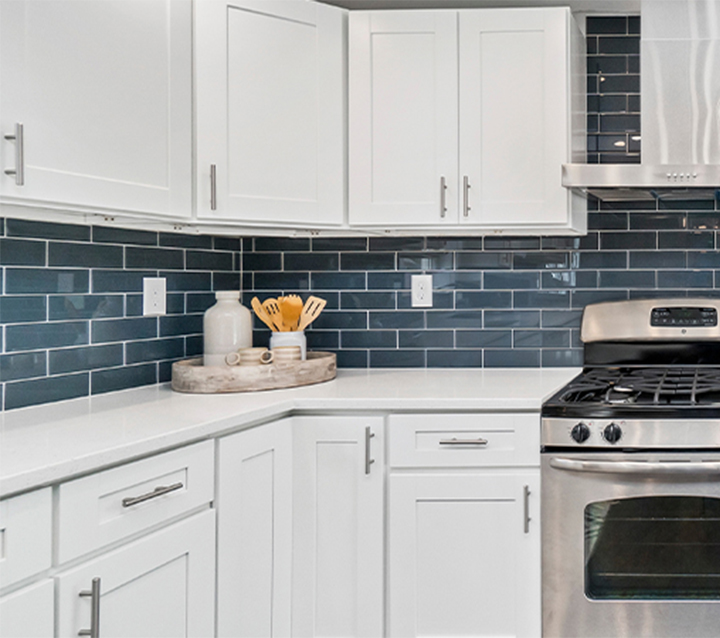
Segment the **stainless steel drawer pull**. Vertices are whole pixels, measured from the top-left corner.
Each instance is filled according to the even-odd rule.
[[[90,629],[82,629],[78,631],[78,636],[88,636],[91,638],[99,638],[100,606],[100,593],[101,579],[98,577],[92,579],[91,590],[86,590],[78,592],[80,597],[91,597],[91,614]]]
[[[122,499],[122,507],[129,507],[158,497],[183,488],[183,482],[178,482],[167,486],[158,486],[151,492],[135,497],[127,497]]]
[[[10,134],[3,136],[7,140],[15,140],[15,169],[5,169],[5,174],[15,176],[15,184],[19,186],[24,186],[24,128],[22,123],[16,123],[14,134]]]
[[[371,452],[370,450],[371,440],[375,435],[371,430],[369,426],[365,428],[365,474],[368,475],[370,474],[371,465],[376,461],[371,458]]]
[[[468,176],[463,176],[463,216],[467,218],[471,209],[469,205],[469,192],[470,186]]]
[[[443,176],[441,176],[440,181],[440,212],[441,218],[445,218],[447,213],[446,198],[447,185],[446,184],[446,178]]]
[[[531,492],[528,485],[525,485],[523,490],[524,504],[524,533],[527,534],[529,533],[529,526],[531,519],[529,512],[529,499]]]
[[[210,181],[211,185],[210,196],[210,209],[213,211],[217,210],[217,184],[216,165],[211,163],[210,168]]]
[[[471,445],[472,446],[479,446],[483,447],[488,445],[488,440],[483,438],[471,439],[461,439],[454,438],[450,439],[441,439],[439,442],[440,445],[457,446]]]

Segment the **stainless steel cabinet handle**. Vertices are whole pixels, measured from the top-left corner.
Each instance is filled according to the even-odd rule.
[[[211,163],[210,168],[210,180],[211,184],[210,199],[210,210],[217,210],[217,186],[216,165]]]
[[[15,133],[3,136],[7,140],[15,140],[15,169],[7,169],[3,172],[8,175],[14,175],[16,185],[20,186],[24,186],[24,128],[22,123],[15,123]]]
[[[371,440],[375,435],[371,430],[369,426],[365,428],[365,473],[366,475],[370,474],[371,465],[376,461],[371,458],[370,445]]]
[[[98,577],[93,578],[90,591],[85,590],[78,593],[80,597],[91,597],[91,616],[90,629],[82,629],[78,631],[78,636],[88,636],[91,638],[99,638],[100,606],[100,595],[101,579]]]
[[[122,499],[122,507],[129,507],[158,497],[183,488],[183,482],[178,482],[167,486],[158,486],[151,492],[135,497],[127,497]]]
[[[557,469],[569,471],[618,474],[673,474],[696,475],[706,475],[720,472],[720,462],[650,462],[594,461],[581,461],[562,458],[551,458],[549,462],[550,466]]]
[[[529,499],[531,492],[528,485],[525,485],[523,489],[524,507],[524,532],[525,534],[529,533],[529,526],[531,519],[529,512]]]
[[[470,186],[468,176],[463,176],[463,216],[467,218],[471,209],[469,205],[469,192]]]
[[[447,213],[446,198],[447,185],[446,184],[446,178],[443,176],[441,176],[440,181],[440,214],[441,218],[445,218]]]
[[[439,442],[440,445],[457,446],[470,445],[483,447],[488,445],[488,440],[483,438],[471,439],[461,439],[454,438],[450,439],[441,439]]]

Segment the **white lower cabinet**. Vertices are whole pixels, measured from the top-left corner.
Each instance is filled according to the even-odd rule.
[[[512,466],[511,458],[530,460],[523,449],[532,446],[539,464],[539,448],[535,446],[535,430],[539,430],[539,416],[499,414],[429,415],[392,415],[389,420],[390,462],[388,516],[388,635],[393,637],[416,636],[512,636],[535,637],[540,635],[540,583],[539,467]],[[411,467],[414,450],[400,447],[401,440],[415,445],[415,467]],[[524,429],[529,434],[526,440],[516,434]]]
[[[354,416],[293,417],[294,453],[293,466],[294,510],[292,636],[360,636],[377,637],[383,635],[383,559],[384,481],[383,418]]]
[[[54,608],[53,581],[48,578],[8,595],[0,597],[0,635],[4,638],[48,638],[53,636],[54,624]]]
[[[217,636],[224,637],[290,636],[292,535],[292,419],[281,420],[223,438],[219,442],[218,494],[217,498],[218,518],[217,604],[218,608]]]
[[[96,630],[104,638],[146,637],[151,638],[186,636],[198,638],[212,636],[214,632],[215,511],[207,510],[100,556],[57,576],[57,627],[60,636],[77,636],[81,630]]]

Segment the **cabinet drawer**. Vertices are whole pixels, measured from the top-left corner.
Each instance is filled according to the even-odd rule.
[[[51,566],[52,501],[50,488],[45,488],[0,501],[0,589],[47,569]]]
[[[213,500],[214,490],[214,453],[212,440],[145,459],[62,484],[59,488],[59,529],[58,555],[61,563],[146,529]]]
[[[469,413],[465,414],[407,414],[389,415],[389,463],[391,467],[466,467],[489,466],[539,466],[540,461],[539,444],[540,418],[538,413]]]

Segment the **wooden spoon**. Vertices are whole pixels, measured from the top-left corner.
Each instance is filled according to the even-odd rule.
[[[264,323],[273,331],[277,331],[277,329],[260,302],[257,297],[254,297],[251,302],[252,307],[255,312],[256,316]]]
[[[293,331],[297,329],[298,321],[301,315],[303,308],[303,303],[301,298],[297,295],[289,295],[289,296],[277,299],[282,313],[284,326],[286,330]]]
[[[262,304],[263,309],[265,310],[270,319],[275,325],[277,331],[285,331],[283,320],[283,318],[277,299],[273,298],[267,298]]]
[[[323,299],[312,296],[311,295],[306,301],[301,314],[300,317],[297,330],[300,331],[304,330],[309,324],[317,318],[324,308],[327,302]]]

